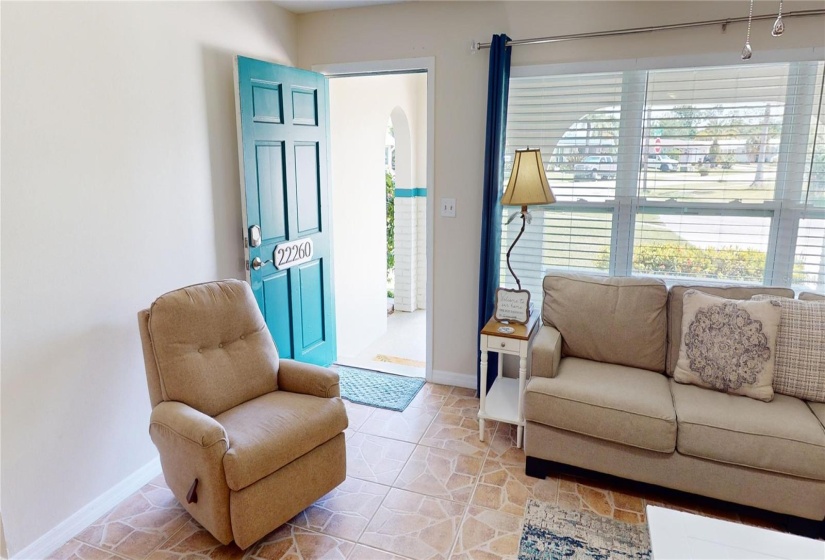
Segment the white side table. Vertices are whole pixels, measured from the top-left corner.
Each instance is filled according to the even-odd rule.
[[[480,441],[484,441],[484,420],[492,420],[517,425],[517,447],[522,447],[524,425],[523,408],[523,395],[527,377],[527,362],[533,338],[538,331],[539,318],[540,312],[533,310],[526,325],[515,324],[505,325],[491,318],[480,333],[480,345],[481,355],[480,366],[481,376],[480,407],[478,412]],[[503,377],[503,354],[519,355],[519,375],[517,379]],[[498,375],[489,391],[485,391],[487,384],[488,352],[499,352]],[[513,327],[514,333],[501,333],[499,327]]]

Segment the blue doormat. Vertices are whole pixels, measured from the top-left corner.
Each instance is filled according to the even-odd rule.
[[[352,367],[336,365],[335,369],[339,372],[341,397],[354,403],[397,411],[404,411],[425,383],[425,379],[406,377]]]

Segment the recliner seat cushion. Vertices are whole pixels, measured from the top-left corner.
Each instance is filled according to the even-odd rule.
[[[777,394],[772,402],[764,402],[741,396],[727,394],[670,381],[678,424],[677,451],[682,454],[746,467],[817,480],[825,480],[825,429],[803,400]]]
[[[278,353],[248,284],[237,279],[191,286],[170,292],[158,298],[150,308],[149,327],[159,375],[163,399],[182,402],[210,416],[214,416],[246,401],[277,389]]]
[[[673,408],[668,378],[657,372],[575,358],[563,358],[556,378],[532,377],[527,386],[524,399],[525,420],[531,421],[601,439],[662,453],[672,453],[676,445],[676,416]]]
[[[566,273],[552,273],[545,276],[543,283],[544,293],[542,316],[544,324],[552,326],[562,333],[563,355],[622,365],[660,372],[664,371],[667,321],[666,313],[667,287],[661,279],[634,277],[605,277]]]
[[[347,414],[341,398],[324,398],[282,391],[275,391],[248,401],[219,415],[215,419],[225,428],[229,441],[229,448],[223,460],[227,483],[231,490],[238,491],[269,475],[344,431],[347,426]]]

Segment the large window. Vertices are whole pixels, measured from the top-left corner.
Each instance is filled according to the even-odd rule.
[[[533,219],[510,259],[524,286],[540,302],[542,277],[549,268],[604,272],[615,275],[652,275],[675,279],[696,279],[725,282],[762,283],[825,291],[825,111],[823,105],[823,62],[791,63],[520,78],[511,78],[505,162],[505,185],[515,149],[540,148],[557,204],[531,208]],[[501,281],[509,286],[514,284],[503,257],[518,231],[520,220],[505,224],[513,208],[504,208]]]

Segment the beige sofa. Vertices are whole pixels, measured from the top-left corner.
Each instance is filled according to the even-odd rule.
[[[544,278],[543,321],[533,345],[531,375],[524,397],[527,474],[542,478],[561,464],[811,520],[823,521],[825,509],[825,405],[778,394],[769,403],[674,382],[671,377],[678,357],[681,333],[682,297],[688,286],[667,287],[661,280],[649,278],[612,278],[559,273]],[[793,291],[787,288],[694,286],[702,291],[732,299],[748,299],[756,293],[793,297]],[[819,531],[824,525],[801,522],[805,532]],[[824,297],[808,293],[799,299],[815,299]]]

